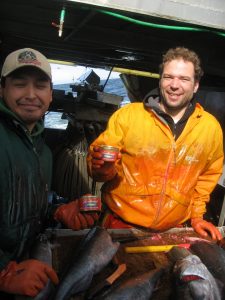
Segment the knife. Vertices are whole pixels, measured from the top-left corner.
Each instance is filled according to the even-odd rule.
[[[88,292],[87,299],[91,299],[101,290],[107,286],[109,286],[113,284],[126,270],[126,265],[124,262],[123,264],[119,264],[116,270],[108,277],[104,280],[100,282],[95,286]]]

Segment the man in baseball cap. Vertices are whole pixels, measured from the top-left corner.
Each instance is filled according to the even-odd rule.
[[[35,67],[43,71],[50,79],[52,78],[51,71],[51,67],[47,59],[43,54],[38,51],[34,49],[28,48],[23,48],[25,49],[20,49],[13,52],[9,54],[6,58],[2,68],[1,77],[5,77],[7,76],[14,71],[18,69],[26,66],[30,66]]]
[[[1,73],[1,92],[2,100],[0,110],[8,108],[13,113],[15,118],[22,122],[25,127],[31,132],[39,121],[41,120],[48,108],[52,99],[52,82],[51,67],[46,57],[37,50],[29,48],[25,48],[14,51],[7,56],[3,65]]]
[[[29,253],[30,247],[43,229],[47,218],[48,205],[47,194],[51,184],[52,162],[52,156],[50,150],[45,144],[42,136],[44,128],[43,117],[52,99],[51,67],[46,57],[36,50],[26,48],[17,50],[9,54],[6,58],[1,71],[0,106],[0,136],[1,140],[0,155],[0,228],[0,299],[8,298],[9,294],[20,294],[34,297],[43,289],[50,279],[56,285],[58,281],[58,276],[52,267],[37,259],[24,259],[24,253]]]
[[[1,140],[0,155],[0,238],[0,299],[2,300],[12,294],[24,295],[34,297],[43,290],[49,280],[56,284],[58,283],[58,278],[54,269],[50,266],[37,259],[24,258],[24,253],[28,254],[37,237],[45,228],[47,220],[54,219],[62,223],[67,227],[76,230],[92,227],[98,218],[97,213],[80,212],[78,201],[72,201],[68,204],[56,205],[48,203],[48,192],[51,188],[52,166],[52,155],[50,150],[44,142],[42,135],[44,129],[43,117],[48,108],[52,98],[51,68],[47,58],[35,49],[25,48],[13,52],[7,56],[1,72],[0,101],[0,136]]]

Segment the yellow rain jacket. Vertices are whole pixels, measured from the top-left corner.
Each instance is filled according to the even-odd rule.
[[[114,113],[110,119],[106,130],[91,144],[90,151],[94,145],[100,145],[104,144],[118,147],[122,154],[122,158],[117,164],[117,175],[111,180],[104,183],[102,190],[102,199],[113,212],[126,221],[138,225],[158,230],[168,229],[184,222],[190,218],[202,217],[206,210],[206,204],[209,200],[210,194],[214,188],[222,172],[223,160],[223,140],[221,127],[215,117],[208,113],[197,103],[193,113],[189,118],[183,131],[176,142],[169,127],[155,112],[148,108],[144,107],[143,103],[133,103],[125,106]],[[90,155],[88,159],[89,171],[91,175]]]

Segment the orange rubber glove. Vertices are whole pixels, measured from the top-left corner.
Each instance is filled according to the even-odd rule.
[[[212,236],[210,237],[214,240],[220,240],[222,239],[222,235],[216,227],[211,223],[206,221],[201,218],[192,218],[191,221],[191,225],[195,231],[197,233],[201,236],[203,237]]]
[[[100,216],[96,213],[86,213],[80,212],[79,204],[79,200],[74,200],[67,204],[66,204],[59,206],[55,212],[54,217],[57,221],[61,222],[66,226],[71,229],[75,230],[79,230],[89,228],[93,226],[96,220],[97,221],[99,217]]]
[[[24,295],[34,297],[44,288],[50,278],[55,285],[59,283],[58,277],[54,270],[48,265],[44,263],[34,259],[30,259],[24,261],[20,263],[16,263],[15,261],[11,261],[4,270],[0,271],[0,290],[12,294]]]

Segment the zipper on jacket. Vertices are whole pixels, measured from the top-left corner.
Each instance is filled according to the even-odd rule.
[[[174,129],[173,134],[174,140],[172,146],[173,151],[174,155],[174,163],[176,166],[176,141],[175,143],[176,139],[176,131],[177,127],[175,122],[174,125]]]
[[[172,145],[173,152],[174,156],[174,165],[176,165],[176,145],[175,140]]]
[[[176,165],[176,144],[174,139],[171,144],[172,148],[170,152],[168,162],[165,173],[164,180],[162,186],[162,191],[161,189],[159,204],[153,225],[156,224],[161,210],[162,203],[165,193],[166,187],[168,180],[169,168],[170,170],[171,165],[174,162]]]

